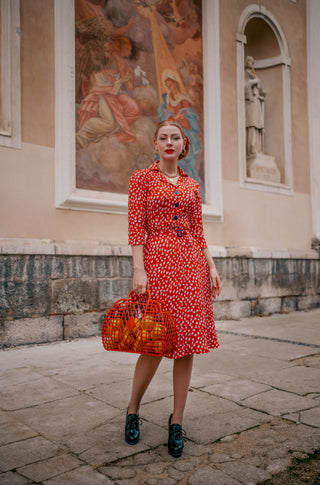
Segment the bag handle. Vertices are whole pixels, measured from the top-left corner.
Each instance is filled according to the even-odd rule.
[[[151,297],[150,291],[147,289],[146,288],[146,292],[142,294],[138,294],[133,290],[128,294],[127,301],[132,300],[132,295],[138,295],[139,297],[143,296],[141,297],[147,298],[145,305],[146,311],[149,307],[156,306],[157,306],[158,310],[158,311],[162,311],[161,304],[156,300],[152,300]]]
[[[132,300],[132,295],[138,295],[140,297],[147,297],[147,303],[145,304],[148,304],[150,299],[150,292],[147,288],[146,291],[146,292],[142,294],[139,294],[137,293],[133,290],[129,292],[127,299],[128,301],[131,300]]]

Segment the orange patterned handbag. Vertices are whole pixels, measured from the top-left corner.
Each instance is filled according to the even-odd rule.
[[[143,296],[137,296],[132,290],[126,298],[121,299],[115,302],[106,315],[102,327],[102,341],[103,345],[106,350],[118,351],[160,356],[167,355],[173,351],[176,343],[176,334],[174,317],[171,313],[162,309],[161,303],[150,298],[150,293],[148,290]]]

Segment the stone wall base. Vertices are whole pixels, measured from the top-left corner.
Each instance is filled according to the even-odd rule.
[[[125,252],[124,254],[92,255],[42,254],[0,254],[0,348],[65,340],[99,335],[105,313],[116,300],[127,295],[131,289],[133,269],[131,257]],[[215,320],[228,319],[240,319],[244,317],[313,309],[320,307],[320,259],[316,257],[291,257],[280,255],[255,257],[249,254],[232,251],[229,255],[221,253],[214,257],[222,281],[223,291],[214,303]]]

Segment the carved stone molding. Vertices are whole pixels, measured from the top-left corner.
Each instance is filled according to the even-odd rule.
[[[1,18],[1,47],[0,58],[1,62],[0,97],[1,101],[0,112],[0,145],[16,148],[21,148],[21,99],[20,60],[20,7],[19,0],[0,0]]]
[[[238,30],[236,34],[237,54],[237,86],[238,108],[238,140],[239,162],[240,185],[244,188],[280,193],[289,195],[293,194],[292,142],[291,144],[291,117],[290,58],[286,39],[280,25],[276,19],[264,6],[253,4],[245,8],[240,17],[238,25]],[[249,21],[255,18],[260,19],[266,22],[273,32],[279,46],[280,51],[280,55],[257,61],[255,64],[255,70],[263,69],[275,66],[281,66],[282,72],[283,121],[282,125],[284,144],[283,148],[284,156],[284,179],[281,183],[254,179],[248,176],[246,154],[245,102],[244,97],[244,83],[245,45],[247,41],[245,33],[245,29]]]

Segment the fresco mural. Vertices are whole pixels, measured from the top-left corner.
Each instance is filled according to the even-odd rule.
[[[156,123],[167,118],[175,119],[183,126],[191,142],[191,149],[187,159],[181,161],[181,167],[199,182],[204,196],[203,116],[202,13],[201,0],[75,0],[76,72],[76,184],[78,188],[119,193],[127,193],[129,178],[134,170],[147,167],[154,159],[153,137]]]

